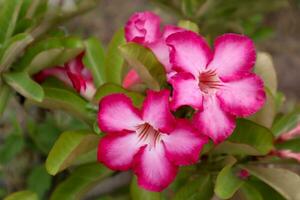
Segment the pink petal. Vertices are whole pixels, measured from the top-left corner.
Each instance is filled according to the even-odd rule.
[[[115,134],[111,134],[107,135],[100,140],[98,148],[98,161],[101,162],[108,167],[113,170],[127,170],[131,168],[134,155],[137,153],[141,146],[142,145],[139,145],[137,134],[133,133],[113,133]]]
[[[45,69],[44,70],[35,75],[34,74],[34,78],[37,82],[42,83],[47,78],[50,76],[56,77],[58,79],[66,84],[66,85],[71,86],[72,86],[72,84],[67,75],[66,70],[64,67],[55,67],[51,68]]]
[[[211,58],[211,53],[208,45],[204,39],[199,35],[191,31],[186,31],[182,32],[175,33],[169,36],[166,41],[167,45],[171,46],[170,57],[170,61],[175,70],[189,72],[196,77],[198,76],[200,71],[204,69]]]
[[[217,93],[217,95],[220,101],[222,108],[226,111],[234,115],[245,117],[250,115],[256,112],[263,106],[266,99],[266,95],[265,95],[263,82],[258,76],[249,73],[244,75],[240,77],[236,75],[234,78],[228,79]]]
[[[144,123],[141,120],[139,112],[136,108],[133,107],[132,102],[128,97],[122,94],[113,94],[105,97],[101,100],[99,104],[98,119],[98,124],[101,130],[105,132],[114,132],[126,130],[135,130],[137,125]]]
[[[142,116],[143,120],[151,125],[154,129],[159,130],[166,133],[173,129],[174,122],[174,118],[170,111],[169,102],[169,91],[167,90],[162,90],[158,92],[147,90],[147,95],[143,104],[142,112]]]
[[[125,29],[125,35],[127,42],[131,41],[143,44],[148,43],[154,42],[156,40],[160,37],[160,17],[153,13],[148,11],[146,12],[142,12],[136,13],[130,17],[130,18],[126,24]]]
[[[122,87],[123,86],[125,88],[130,88],[132,86],[141,82],[141,80],[137,72],[133,69],[131,69],[126,75],[123,81]]]
[[[193,119],[193,123],[196,128],[202,133],[206,135],[212,139],[215,143],[219,143],[226,139],[229,135],[230,136],[233,131],[235,127],[235,117],[224,111],[223,111],[217,98],[213,95],[209,96],[204,96],[203,105],[203,111],[199,111],[194,115]]]
[[[207,143],[207,138],[200,135],[200,133],[195,130],[189,122],[185,120],[179,120],[175,129],[168,135],[163,135],[162,139],[165,145],[166,150],[166,154],[169,160],[170,160],[176,165],[187,165],[196,163],[199,158],[199,155],[203,145]]]
[[[150,149],[149,146],[142,147],[136,155],[134,159],[133,169],[138,178],[138,185],[148,190],[159,192],[166,188],[170,183],[174,180],[177,173],[177,167],[170,162],[166,157],[164,148],[162,144]]]
[[[198,81],[194,78],[192,74],[188,73],[178,73],[172,77],[169,82],[172,84],[173,88],[173,95],[171,105],[172,110],[176,110],[179,107],[184,105],[188,105],[196,109],[202,109],[202,94],[200,90],[198,85]]]
[[[237,34],[225,34],[218,37],[215,41],[214,47],[215,47],[213,59],[207,68],[217,69],[219,76],[222,77],[230,76],[246,72],[250,72],[253,67],[255,63],[256,56],[254,43],[251,39],[246,36]]]
[[[168,37],[172,34],[179,32],[187,31],[187,30],[177,26],[170,25],[166,25],[165,27],[164,25],[163,36],[161,36],[165,39],[167,39],[167,37]]]
[[[282,158],[289,159],[293,159],[299,162],[300,162],[300,153],[298,152],[294,152],[290,150],[273,150],[275,151],[271,152],[271,156],[272,154]]]
[[[149,44],[148,45],[148,46],[152,51],[155,55],[158,60],[165,68],[166,72],[170,72],[171,70],[171,65],[169,59],[169,48],[166,44],[164,40],[165,39],[161,39],[153,43]]]

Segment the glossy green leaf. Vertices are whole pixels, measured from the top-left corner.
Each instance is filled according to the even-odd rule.
[[[255,176],[270,186],[288,200],[296,200],[300,199],[300,192],[299,188],[300,182],[300,178],[297,174],[286,169],[276,168],[269,168],[261,167],[250,165],[245,165],[247,166],[242,166],[246,169],[253,175]]]
[[[16,65],[16,69],[20,71],[25,69],[29,74],[33,74],[45,68],[54,66],[61,65],[78,55],[78,54],[84,50],[84,45],[80,38],[74,37],[63,37],[59,38],[53,37],[54,38],[49,38],[45,40],[40,41],[29,48],[21,59]]]
[[[246,182],[241,186],[241,188],[240,189],[243,196],[244,196],[245,200],[264,200],[264,199],[258,190],[250,184]]]
[[[131,199],[134,200],[161,200],[162,198],[162,197],[161,193],[155,192],[151,192],[141,188],[141,187],[138,186],[136,177],[134,176],[131,183],[130,188]]]
[[[50,188],[51,186],[51,177],[47,172],[43,164],[39,166],[35,166],[37,167],[33,168],[28,177],[27,182],[27,187],[30,191],[35,192],[41,199],[45,194]]]
[[[42,101],[44,97],[44,93],[43,89],[39,84],[32,80],[30,76],[27,73],[23,72],[12,72],[10,73],[5,73],[3,76],[4,79],[7,84],[13,88],[18,92],[24,96],[35,101],[40,102]]]
[[[199,33],[199,28],[197,24],[188,20],[181,20],[178,22],[178,26],[188,30],[192,31],[196,33]]]
[[[229,138],[228,141],[235,143],[245,144],[251,146],[256,149],[256,150],[262,154],[267,154],[273,147],[273,136],[270,130],[262,126],[248,120],[242,119],[238,119],[237,122],[236,127],[233,133]]]
[[[139,93],[130,91],[127,90],[118,85],[109,83],[107,83],[98,88],[97,91],[94,96],[93,101],[96,104],[98,104],[101,99],[105,96],[115,93],[121,93],[126,95],[132,99],[134,105],[137,106],[141,106],[142,103],[144,99],[144,96]]]
[[[112,171],[111,171],[102,165],[98,163],[93,163],[89,164],[83,165],[75,169],[70,176],[55,189],[50,198],[50,200],[74,200],[81,199],[82,196],[95,184],[105,178],[109,176],[114,172]]]
[[[104,60],[105,62],[105,55],[103,47],[101,46],[101,42],[96,38],[92,37],[90,38],[84,42],[85,48],[85,55],[83,59],[83,62],[85,65],[92,73],[94,81],[96,87],[98,87],[103,84],[106,80],[105,73]]]
[[[217,177],[214,190],[217,196],[222,199],[228,199],[232,197],[238,189],[242,186],[243,182],[243,180],[238,177],[235,172],[233,168],[234,163],[235,165],[236,160],[233,160],[233,161],[226,165],[220,172]]]
[[[22,191],[16,192],[12,194],[11,194],[8,196],[3,199],[5,200],[38,200],[38,198],[37,194],[34,193],[30,191],[26,190]]]
[[[140,77],[146,84],[149,88],[156,90],[159,90],[160,86],[164,85],[166,82],[166,75],[165,70],[163,66],[157,59],[150,49],[148,49],[142,46],[135,43],[128,43],[121,46],[120,47],[120,51],[132,68],[136,70]]]
[[[300,109],[296,110],[283,116],[274,123],[271,130],[275,136],[278,136],[290,130],[294,127],[296,126],[296,124],[300,122]]]
[[[10,38],[12,35],[14,31],[18,17],[21,6],[22,6],[23,0],[6,0],[0,10],[0,28],[1,26],[0,35],[0,44],[4,44],[6,40]]]
[[[214,194],[213,187],[212,177],[208,174],[202,174],[202,175],[189,181],[181,187],[175,195],[173,199],[174,200],[194,200],[198,199],[205,200],[211,200]]]
[[[276,95],[277,87],[278,83],[277,82],[277,77],[276,72],[271,55],[265,52],[258,52],[256,62],[254,69],[254,72],[260,76],[263,80],[265,85],[270,91],[273,96]]]
[[[124,44],[125,43],[124,30],[120,28],[114,35],[108,46],[107,52],[105,58],[105,62],[106,78],[107,82],[109,82],[117,84],[121,84],[122,74],[122,68],[124,61],[124,60],[120,53],[118,49],[120,45]]]
[[[61,134],[57,141],[56,141],[49,154],[46,161],[46,168],[48,172],[52,175],[54,175],[70,166],[77,157],[92,150],[97,147],[99,141],[99,137],[92,133],[91,131],[82,130],[80,131],[67,131]]]
[[[275,98],[272,94],[269,89],[266,88],[266,101],[264,105],[261,110],[260,110],[249,118],[251,120],[259,124],[268,128],[271,128],[275,117],[277,112],[276,109],[276,103]]]
[[[2,83],[0,86],[0,117],[1,117],[4,111],[9,100],[9,98],[11,95],[12,91],[10,87],[6,84]]]
[[[240,155],[262,155],[264,154],[260,152],[252,146],[251,146],[248,144],[236,143],[228,141],[225,141],[215,147],[212,152],[214,154],[223,154]]]
[[[68,90],[59,88],[43,87],[45,94],[44,98],[42,102],[33,101],[27,102],[30,103],[35,104],[41,107],[51,109],[57,109],[62,110],[84,121],[90,125],[92,126],[94,121],[96,118],[95,113],[90,112],[87,108],[89,104],[86,100],[81,97],[76,93]]]

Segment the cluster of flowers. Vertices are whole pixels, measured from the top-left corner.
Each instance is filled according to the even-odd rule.
[[[148,90],[147,94],[141,109],[135,108],[129,98],[122,94],[113,94],[105,97],[99,102],[98,120],[99,128],[107,134],[100,141],[98,149],[98,160],[108,167],[114,170],[132,170],[138,176],[138,183],[141,187],[153,191],[160,191],[167,187],[174,179],[179,166],[197,163],[202,148],[209,138],[216,144],[225,140],[234,130],[236,117],[246,117],[258,111],[263,105],[266,99],[263,82],[259,77],[252,72],[256,57],[255,47],[251,39],[243,35],[233,34],[225,34],[217,38],[214,43],[214,47],[212,51],[204,38],[196,33],[179,27],[168,25],[160,32],[160,18],[152,12],[140,12],[130,17],[125,28],[125,35],[127,42],[134,42],[149,48],[164,66],[168,83],[172,85],[172,93],[168,90],[154,91]],[[39,74],[40,79],[53,74],[67,84],[71,85],[86,98],[90,98],[94,92],[95,88],[92,84],[91,74],[86,72],[81,61],[82,55],[64,66],[48,69]],[[190,106],[196,111],[191,120],[175,118],[172,113],[182,106]],[[131,70],[124,79],[123,87],[128,88],[142,81],[134,70]],[[73,63],[77,63],[78,67],[72,67]]]

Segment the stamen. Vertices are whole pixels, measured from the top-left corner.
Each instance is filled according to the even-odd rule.
[[[161,133],[159,131],[154,129],[150,124],[146,123],[138,126],[136,131],[138,135],[139,139],[139,142],[142,142],[147,144],[151,147],[150,148],[154,147],[155,148],[158,142],[159,143],[161,140]]]
[[[217,75],[217,73],[215,69],[214,70],[210,70],[200,73],[199,80],[199,86],[202,92],[206,93],[210,93],[213,92],[218,89],[223,85]]]

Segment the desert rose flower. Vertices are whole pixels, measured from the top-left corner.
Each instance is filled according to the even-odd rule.
[[[47,77],[51,76],[55,77],[63,82],[67,85],[74,88],[74,89],[84,97],[89,100],[91,99],[96,91],[96,89],[93,82],[93,78],[90,72],[84,65],[82,61],[83,56],[84,54],[83,53],[79,55],[74,59],[64,64],[64,66],[59,66],[51,68],[46,69],[36,74],[34,78],[39,82],[43,82]]]
[[[228,137],[232,132],[235,126],[235,117],[246,117],[258,111],[263,105],[265,101],[265,95],[263,81],[256,75],[252,71],[256,57],[255,48],[253,42],[247,36],[236,34],[225,34],[215,39],[214,48],[212,52],[203,37],[191,31],[186,31],[175,33],[169,36],[166,41],[170,48],[170,60],[173,69],[179,72],[169,80],[173,87],[173,98],[170,106],[174,110],[181,106],[186,105],[192,106],[197,111],[193,117],[193,124],[203,133],[210,137],[215,143],[219,143]]]
[[[126,24],[125,29],[125,37],[128,42],[135,42],[144,46],[151,49],[157,58],[164,66],[168,75],[171,71],[171,65],[169,61],[169,49],[165,42],[166,38],[170,35],[177,32],[184,31],[182,28],[170,25],[165,26],[162,32],[160,30],[160,21],[161,21],[160,17],[153,13],[148,11],[144,12],[134,13],[130,18]],[[137,73],[132,69],[124,78],[123,87],[127,88],[136,83],[142,82],[141,80],[135,77],[138,77]],[[127,84],[130,83],[130,85]]]
[[[98,160],[111,169],[116,170],[127,170],[132,169],[138,178],[138,184],[144,188],[153,191],[160,191],[167,187],[174,179],[177,172],[178,166],[192,164],[198,160],[200,151],[208,139],[204,136],[200,136],[188,122],[184,120],[175,120],[170,111],[169,106],[169,90],[164,90],[159,92],[149,91],[141,109],[134,108],[131,101],[127,96],[120,94],[113,94],[105,97],[99,102],[98,122],[100,129],[107,134],[100,140],[98,148]]]

